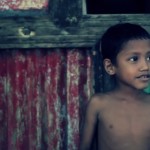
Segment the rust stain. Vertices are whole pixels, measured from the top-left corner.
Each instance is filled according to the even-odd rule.
[[[82,119],[82,112],[86,103],[92,92],[92,62],[88,50],[66,49],[68,50],[60,49],[51,49],[47,50],[43,49],[21,50],[16,50],[0,51],[0,127],[1,132],[0,139],[0,149],[15,150],[41,150],[42,148],[46,150],[63,150],[67,149],[75,150],[79,148],[80,128],[80,122]]]
[[[23,10],[27,9],[31,9],[32,8],[37,9],[46,8],[48,5],[48,0],[1,0],[0,3],[0,9],[3,10],[7,10],[11,9],[15,10],[20,9],[25,9]]]
[[[48,1],[49,0],[24,0],[20,1],[20,3],[18,7],[19,9],[23,9],[36,8],[40,9],[44,7],[47,7]]]

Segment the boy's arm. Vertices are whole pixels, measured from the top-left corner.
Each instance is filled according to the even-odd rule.
[[[81,140],[80,150],[90,150],[90,149],[92,142],[94,131],[96,126],[97,118],[97,105],[98,107],[97,102],[97,100],[93,98],[93,99],[90,100],[87,107],[85,118],[83,132]]]

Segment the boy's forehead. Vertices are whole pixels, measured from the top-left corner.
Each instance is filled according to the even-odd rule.
[[[150,39],[133,39],[135,40],[130,40],[127,42],[123,44],[122,49],[121,51],[125,51],[123,50],[128,51],[132,51],[130,50],[136,51],[140,50],[140,51],[145,49],[146,50],[150,50]]]

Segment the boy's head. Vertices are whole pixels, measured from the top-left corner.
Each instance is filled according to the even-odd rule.
[[[103,56],[103,59],[109,59],[112,63],[112,64],[116,65],[116,58],[118,54],[122,49],[123,47],[128,41],[136,39],[150,39],[150,34],[143,28],[139,25],[128,23],[121,23],[123,24],[118,24],[110,27],[104,34],[101,39],[101,44],[100,44],[102,56]]]

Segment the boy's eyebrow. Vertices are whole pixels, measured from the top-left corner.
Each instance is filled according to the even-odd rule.
[[[135,50],[137,49],[130,51],[130,50],[125,52],[130,53],[140,54],[140,52],[138,51]],[[150,49],[148,49],[146,53],[150,53]]]
[[[140,55],[140,53],[138,52],[126,52],[126,55]]]
[[[122,51],[125,55],[129,55],[133,54],[136,55],[140,55],[141,53],[141,52],[136,50],[135,48],[134,50],[130,51],[132,50],[122,50]],[[146,55],[147,54],[149,54],[150,53],[150,49],[147,49]]]
[[[141,55],[141,53],[139,52],[129,52],[131,51],[127,52],[124,54],[128,56],[129,55]],[[146,54],[146,55],[150,55],[150,49]]]

